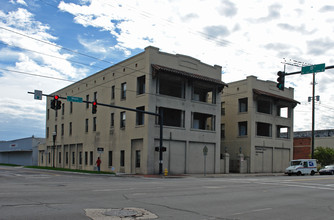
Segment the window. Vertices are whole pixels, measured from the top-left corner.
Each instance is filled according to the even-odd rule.
[[[140,168],[140,165],[141,156],[140,152],[141,154],[140,150],[136,150],[135,162],[136,168]]]
[[[112,166],[112,155],[113,157],[112,151],[109,151],[108,154],[108,166]]]
[[[69,134],[71,137],[72,133],[72,122],[70,122],[69,125]]]
[[[248,98],[241,98],[243,99],[239,99],[239,112],[247,112],[248,110]]]
[[[97,121],[96,117],[93,117],[93,131],[96,131],[97,125]]]
[[[142,94],[146,93],[145,92],[145,74],[144,76],[138,77],[137,80],[137,95]]]
[[[97,99],[97,92],[94,92],[94,101],[98,100]]]
[[[55,134],[57,134],[57,125],[55,125],[55,129],[54,130]]]
[[[47,120],[49,120],[49,111],[51,110],[47,109]]]
[[[47,127],[46,130],[46,137],[49,138],[49,127]]]
[[[277,131],[277,136],[275,137],[279,138],[283,138],[290,139],[290,127],[286,126],[277,125],[276,129]]]
[[[82,152],[80,150],[79,155],[79,165],[83,164],[82,163]]]
[[[262,100],[257,100],[257,111],[261,113],[272,114],[272,106],[270,101]]]
[[[225,124],[221,124],[221,138],[225,138]]]
[[[115,88],[114,84],[111,88],[111,99],[114,100],[115,98]]]
[[[245,122],[238,122],[239,136],[246,136],[247,134],[247,121],[243,121]]]
[[[64,134],[64,124],[61,124],[61,136],[65,135]]]
[[[65,105],[66,104],[62,103],[62,115],[64,115],[65,111]]]
[[[84,157],[85,163],[85,165],[88,165],[88,152],[86,150],[85,155],[85,159]]]
[[[256,123],[257,127],[256,135],[259,136],[272,137],[272,125],[267,123],[258,122]]]
[[[144,113],[140,112],[136,112],[136,125],[144,125]],[[145,106],[142,106],[140,107],[135,108],[138,110],[145,111]]]
[[[58,110],[56,110],[55,113],[55,118],[59,117],[58,116]]]
[[[66,164],[68,164],[69,160],[69,156],[67,151],[66,154],[66,159],[65,157],[66,161]]]
[[[90,151],[90,165],[93,165],[93,151]]]
[[[120,166],[123,167],[124,167],[125,163],[125,152],[126,151],[122,150],[120,152]]]
[[[72,163],[74,166],[75,162],[75,152],[72,152]]]
[[[167,74],[160,73],[159,76],[159,80],[158,87],[159,94],[165,95],[182,98],[185,98],[185,79],[182,78],[174,75],[171,78],[171,75]]]
[[[61,164],[61,152],[59,152],[58,155],[58,163]]]
[[[110,127],[113,128],[114,126],[114,113],[111,113]]]
[[[163,125],[167,126],[180,127],[184,128],[184,111],[175,109],[165,108],[161,107],[157,109],[159,111],[157,112],[162,111],[163,117]],[[159,117],[156,117],[157,121],[156,125],[157,124],[159,124]]]
[[[213,104],[216,103],[216,90],[212,85],[206,84],[202,82],[195,82],[194,84],[193,82],[193,87],[192,100],[197,101],[211,103]]]
[[[50,165],[51,161],[51,153],[49,151],[48,156],[48,162]]]
[[[285,118],[290,118],[290,114],[289,107],[285,106],[278,106],[277,109],[277,116]]]
[[[215,117],[212,115],[200,113],[196,113],[196,112],[191,115],[193,115],[192,124],[192,128],[196,129],[205,130],[209,130],[214,131],[215,129]]]
[[[126,112],[121,112],[120,115],[120,128],[125,128],[126,118]]]
[[[70,114],[74,113],[73,112],[73,102],[70,102]]]
[[[122,83],[121,86],[121,100],[125,100],[126,98],[126,83]]]
[[[88,104],[89,99],[89,95],[86,95],[86,101],[87,101],[86,105],[86,109],[90,108],[89,107],[89,102]]]
[[[85,132],[88,132],[88,121],[89,123],[88,119],[85,119]]]
[[[224,116],[225,114],[225,102],[221,102],[221,115]]]

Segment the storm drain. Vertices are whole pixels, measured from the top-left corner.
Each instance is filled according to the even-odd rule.
[[[148,219],[154,219],[158,218],[158,216],[144,209],[138,208],[122,208],[118,209],[85,209],[86,215],[92,219],[95,220],[136,220],[143,219],[141,220]]]

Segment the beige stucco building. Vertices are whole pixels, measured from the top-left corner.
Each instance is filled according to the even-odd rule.
[[[222,138],[221,145],[221,152],[227,152],[230,156],[230,171],[239,173],[241,164],[247,169],[243,172],[283,172],[292,158],[293,150],[293,110],[298,102],[293,99],[294,93],[293,88],[286,88],[281,92],[276,86],[276,82],[259,80],[253,76],[249,76],[245,80],[229,83],[222,96],[222,101],[221,134]]]
[[[220,173],[220,128],[221,116],[220,111],[222,90],[226,84],[221,81],[221,67],[208,65],[188,56],[164,53],[153,47],[147,47],[144,52],[130,58],[60,90],[52,94],[62,97],[75,96],[89,102],[95,100],[100,103],[156,113],[163,109],[163,146],[168,149],[163,154],[163,169],[167,168],[170,174],[197,173],[202,173],[204,165],[203,147],[208,147],[206,173]],[[92,103],[86,103],[70,102],[62,99],[62,108],[57,111],[49,108],[52,97],[47,99],[46,145],[39,148],[39,164],[45,166],[51,166],[76,169],[93,170],[98,155],[102,158],[101,170],[128,173],[134,173],[149,174],[158,173],[159,153],[154,150],[158,146],[160,133],[158,116],[97,105],[97,114],[92,114]],[[56,134],[55,149],[53,147],[53,134]]]

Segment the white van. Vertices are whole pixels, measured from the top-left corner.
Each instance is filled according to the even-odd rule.
[[[293,174],[299,175],[303,175],[307,174],[314,175],[317,171],[317,164],[315,159],[297,159],[299,160],[294,160],[290,161],[290,166],[287,168],[286,169],[285,174],[287,174],[290,176]]]

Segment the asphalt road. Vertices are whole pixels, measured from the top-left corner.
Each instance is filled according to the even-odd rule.
[[[194,176],[179,178],[116,177],[107,175],[79,174],[14,167],[0,166],[0,219],[96,219],[118,219],[136,214],[138,220],[143,211],[151,214],[143,215],[150,219],[258,219],[301,219],[305,220],[312,219],[334,219],[334,176],[271,176],[231,175],[214,178],[199,176]],[[135,217],[130,217],[122,219],[135,219]]]

